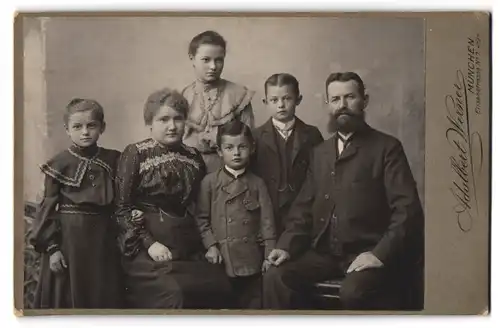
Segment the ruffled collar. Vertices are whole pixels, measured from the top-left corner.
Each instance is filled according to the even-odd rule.
[[[182,141],[180,141],[177,143],[173,145],[165,145],[153,138],[151,138],[152,141],[154,145],[167,151],[179,151],[183,146]]]

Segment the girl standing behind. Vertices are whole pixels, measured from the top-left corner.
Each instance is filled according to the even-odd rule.
[[[94,100],[75,98],[67,105],[64,117],[65,129],[73,144],[41,166],[41,170],[45,174],[44,197],[37,214],[37,219],[31,242],[37,252],[42,253],[41,274],[35,297],[35,308],[118,308],[122,296],[119,275],[119,254],[116,245],[116,229],[112,218],[114,194],[113,184],[115,169],[120,152],[99,147],[97,141],[105,129],[104,113],[101,105]]]
[[[184,137],[184,143],[197,149],[201,152],[207,167],[207,173],[215,171],[221,166],[221,161],[217,153],[216,132],[218,126],[236,118],[253,129],[254,125],[254,116],[251,102],[254,92],[249,90],[245,87],[221,78],[226,52],[226,42],[221,35],[213,31],[206,31],[193,38],[190,44],[188,53],[196,75],[196,80],[182,90],[182,95],[188,100],[190,107],[186,123],[186,129]]]

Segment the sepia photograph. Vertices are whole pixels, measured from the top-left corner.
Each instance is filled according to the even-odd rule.
[[[388,15],[359,16],[213,15],[57,15],[18,16],[18,35],[22,51],[22,173],[23,218],[15,222],[22,227],[22,272],[21,310],[117,310],[189,310],[288,311],[400,311],[418,313],[427,307],[428,223],[440,219],[427,211],[427,194],[438,190],[428,186],[428,169],[433,160],[428,154],[428,109],[427,25],[425,17]],[[457,181],[446,192],[457,200],[454,215],[463,219],[459,206],[467,206],[468,184],[462,157],[445,156]],[[445,137],[460,150],[460,120],[447,112],[454,131],[446,131]],[[481,142],[480,152],[487,153],[487,135],[469,138]],[[473,220],[458,219],[461,230],[468,230]],[[487,167],[487,157],[481,153],[481,167]],[[464,82],[479,76],[465,73]],[[442,106],[456,99],[443,97]],[[482,277],[478,283],[489,284]]]

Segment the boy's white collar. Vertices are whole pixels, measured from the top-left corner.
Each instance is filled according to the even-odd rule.
[[[246,168],[238,169],[240,170],[235,170],[231,168],[226,165],[225,164],[225,169],[230,173],[236,178],[237,178],[243,174],[246,170]]]
[[[294,125],[296,120],[295,117],[290,121],[285,123],[281,122],[277,120],[273,117],[272,120],[273,125],[277,128],[282,131],[286,131],[291,130]]]

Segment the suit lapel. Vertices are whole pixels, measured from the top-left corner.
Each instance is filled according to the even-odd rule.
[[[344,161],[349,159],[355,156],[357,153],[359,146],[360,146],[358,142],[359,140],[354,140],[354,138],[342,152],[338,158],[337,161],[338,162]],[[335,145],[336,147],[338,146],[336,145]]]
[[[299,152],[303,146],[303,145],[307,143],[308,139],[308,135],[305,131],[305,125],[300,119],[296,118],[294,130],[292,133],[293,140],[292,157],[292,166]]]
[[[336,161],[337,163],[336,154],[336,150],[337,144],[336,146],[336,141],[337,139],[335,134],[334,136],[327,140],[328,141],[325,141],[329,143],[329,147],[326,147],[325,150],[324,154],[324,158],[327,162],[330,169],[332,173],[336,171]]]
[[[221,182],[221,189],[227,194],[226,201],[232,200],[234,198],[242,194],[248,190],[248,185],[247,180],[245,176],[240,177],[236,180],[222,169],[221,168],[219,175]]]
[[[273,125],[271,119],[269,119],[265,124],[263,128],[262,136],[262,140],[264,144],[265,144],[272,150],[277,154],[278,154],[277,144],[276,142],[276,138]]]
[[[367,134],[369,134],[371,128],[365,123],[363,127],[352,136],[352,140],[348,144],[348,145],[342,152],[336,162],[342,162],[351,159],[356,156],[356,155],[363,144],[363,141]],[[337,147],[336,142],[337,138],[335,136],[335,147]]]

